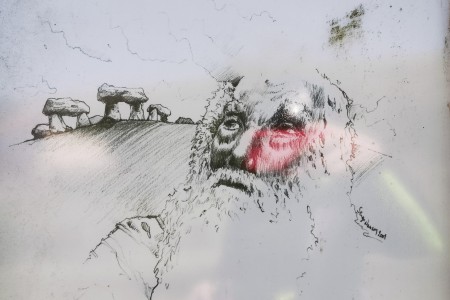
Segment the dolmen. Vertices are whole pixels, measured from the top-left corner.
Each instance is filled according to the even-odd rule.
[[[152,104],[147,108],[148,114],[149,112],[148,120],[166,122],[167,124],[168,120],[168,116],[172,115],[171,114],[171,110],[166,107],[159,104]]]
[[[66,125],[63,119],[64,116],[77,117],[76,128],[91,125],[91,124],[87,115],[90,110],[89,106],[85,102],[66,97],[68,98],[48,98],[42,111],[44,115],[48,116],[49,120],[49,124],[38,124],[32,131],[32,135],[36,138],[42,138],[54,134],[72,130],[72,128]]]
[[[144,92],[143,88],[134,88],[116,87],[105,83],[98,88],[97,100],[105,104],[105,108],[104,119],[109,120],[117,121],[121,120],[121,116],[118,103],[122,102],[126,103],[130,105],[130,111],[129,120],[145,120],[144,114],[143,105],[148,99]]]
[[[194,124],[193,120],[191,118],[179,117],[175,122],[175,124]]]

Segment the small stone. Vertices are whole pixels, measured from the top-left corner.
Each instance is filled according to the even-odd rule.
[[[31,132],[34,138],[37,139],[44,138],[48,136],[52,135],[52,132],[50,131],[49,124],[39,124],[34,128],[33,128]]]
[[[86,113],[82,113],[84,114],[80,114],[77,118],[76,128],[77,127],[82,127],[91,125],[91,124],[88,117]]]
[[[168,118],[171,114],[171,110],[166,107],[159,104],[152,104],[147,108],[147,112],[149,112],[149,115],[148,120],[158,121],[167,122]]]
[[[179,117],[175,122],[177,124],[194,124],[193,120],[190,118]]]
[[[91,125],[94,125],[102,121],[103,120],[103,116],[96,115],[90,118],[89,119]]]

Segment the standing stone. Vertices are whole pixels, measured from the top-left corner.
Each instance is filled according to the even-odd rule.
[[[104,119],[108,119],[116,121],[120,121],[121,120],[121,116],[118,103],[116,102],[110,102],[105,104],[105,112]]]
[[[53,114],[49,116],[49,127],[51,132],[54,133],[65,132],[67,128],[67,126],[61,116],[56,114]]]
[[[98,90],[97,97],[98,101],[105,103],[105,111],[104,118],[112,120],[117,121],[121,120],[121,116],[118,104],[120,102],[126,103],[130,105],[130,113],[129,120],[144,120],[144,113],[141,105],[149,99],[145,94],[143,88],[135,88],[117,87],[104,83]]]
[[[160,104],[152,104],[146,109],[149,113],[148,121],[149,120],[167,122],[168,122],[168,116],[172,115],[171,114],[171,110],[166,107]]]
[[[157,121],[159,121],[159,117],[158,113],[156,109],[152,109],[154,110],[149,111],[149,115],[148,120]]]
[[[90,121],[86,113],[83,113],[77,116],[77,120],[76,127],[82,127],[91,125]]]
[[[131,109],[130,114],[129,120],[144,120],[144,111],[141,103],[136,103],[130,106]]]

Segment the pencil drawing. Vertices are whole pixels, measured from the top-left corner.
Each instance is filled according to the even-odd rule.
[[[77,100],[73,100],[70,98],[49,98],[46,102],[43,111],[44,115],[48,116],[49,120],[49,124],[38,124],[32,131],[32,133],[35,138],[40,138],[48,136],[51,134],[64,132],[73,129],[66,125],[63,119],[63,116],[77,117],[76,124],[77,128],[90,125],[90,122],[87,116],[89,112],[89,106],[82,101]]]
[[[148,106],[147,110],[149,114],[148,119],[149,120],[167,122],[168,118],[171,114],[171,110],[166,107],[162,105],[158,104],[152,104]]]
[[[175,124],[194,124],[193,120],[191,118],[179,117],[175,122]]]
[[[120,87],[120,88],[111,85],[105,84],[99,87],[97,97],[98,101],[105,103],[105,111],[104,118],[112,119],[116,121],[121,120],[121,116],[118,104],[120,102],[124,102],[130,105],[130,111],[129,120],[144,120],[144,112],[142,106],[148,99],[144,92],[142,88],[132,88],[134,89]]]
[[[372,153],[372,159],[354,164],[357,154],[357,134],[353,122],[357,114],[348,95],[335,84],[329,85],[339,92],[337,97],[325,93],[324,88],[304,81],[282,82],[248,78],[240,76],[221,83],[207,103],[206,112],[196,128],[192,141],[188,172],[184,184],[177,187],[169,196],[162,212],[152,215],[132,216],[119,223],[91,252],[83,267],[83,274],[95,274],[102,270],[109,270],[99,278],[88,277],[84,285],[79,286],[79,299],[127,298],[134,294],[135,299],[186,299],[187,291],[207,277],[214,290],[213,298],[219,299],[227,295],[240,298],[255,295],[273,294],[282,286],[292,287],[301,295],[307,273],[304,268],[319,245],[313,208],[322,200],[314,198],[315,191],[324,178],[331,176],[343,167],[349,175],[348,190],[343,191],[349,195],[354,183],[361,179],[366,172],[381,162],[384,157]],[[350,202],[349,210],[354,209],[355,219],[366,237],[374,237],[366,232],[373,232],[380,242],[387,236],[372,226],[364,217],[362,210]],[[151,113],[170,115],[168,108],[151,104],[148,109],[151,124],[162,124]],[[255,293],[255,286],[244,282],[249,273],[261,285]],[[256,267],[255,248],[259,259],[265,261],[263,271]],[[226,255],[226,265],[207,256]],[[274,251],[283,253],[278,259],[272,255]],[[112,144],[120,145],[122,140],[119,136]],[[217,247],[224,244],[229,246],[222,249]]]
[[[89,108],[85,102],[68,98],[48,98],[42,112],[49,117],[49,124],[39,124],[31,131],[35,139],[45,138],[58,133],[70,132],[69,140],[78,137],[107,141],[110,152],[126,146],[126,153],[135,157],[127,169],[134,168],[143,153],[150,157],[174,147],[173,143],[182,139],[191,140],[187,173],[177,172],[177,166],[169,156],[153,161],[152,170],[173,169],[168,174],[173,180],[160,181],[159,185],[172,182],[174,190],[168,198],[152,199],[151,195],[160,197],[144,179],[126,184],[119,176],[103,177],[108,190],[113,186],[123,187],[124,202],[145,214],[131,216],[119,223],[91,252],[82,268],[88,273],[106,272],[108,276],[92,278],[78,287],[77,297],[102,299],[114,295],[115,299],[127,298],[130,294],[147,299],[182,299],[188,281],[195,285],[206,274],[215,280],[214,297],[223,297],[224,293],[240,297],[254,294],[255,286],[243,284],[244,278],[235,275],[246,269],[252,269],[255,262],[247,249],[265,248],[257,256],[273,263],[265,263],[267,269],[275,268],[281,272],[251,271],[257,282],[266,282],[259,295],[274,294],[281,285],[288,285],[301,296],[308,276],[306,264],[310,262],[310,255],[320,248],[315,213],[315,209],[322,201],[317,191],[328,177],[339,176],[347,178],[340,197],[349,198],[348,209],[354,213],[353,221],[360,228],[363,236],[381,241],[387,239],[387,233],[375,226],[363,210],[363,206],[354,204],[351,198],[352,191],[368,174],[390,156],[359,145],[355,121],[378,109],[378,100],[375,108],[369,111],[362,105],[354,105],[354,100],[340,87],[339,82],[316,70],[323,83],[329,88],[299,80],[276,80],[228,75],[231,79],[218,82],[218,88],[207,102],[205,115],[197,123],[195,132],[172,126],[194,126],[192,119],[181,117],[169,124],[170,109],[160,104],[149,104],[145,118],[143,104],[149,100],[142,88],[127,88],[104,84],[98,88],[97,100],[105,104],[104,116],[88,117]],[[230,244],[225,266],[212,262],[203,265],[187,253],[200,253],[223,252],[212,244]],[[270,254],[281,246],[288,249],[282,261],[276,260]],[[130,105],[130,116],[123,121],[119,106],[120,101]],[[150,133],[158,147],[150,145],[146,151],[140,141]],[[68,116],[77,117],[75,129],[65,125],[63,118]],[[163,210],[147,209],[150,203],[163,206]],[[189,271],[204,274],[185,279]],[[186,182],[176,186],[183,177]],[[197,266],[195,270],[191,269],[191,263]],[[163,136],[156,136],[159,129]],[[244,244],[236,244],[236,239]]]

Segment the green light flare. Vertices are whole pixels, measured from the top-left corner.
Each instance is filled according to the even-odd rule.
[[[388,172],[384,172],[383,177],[398,201],[403,207],[412,219],[416,220],[417,225],[419,226],[424,237],[428,242],[435,250],[439,252],[443,251],[444,245],[441,237],[439,233],[433,225],[426,213],[421,207],[416,199],[412,196],[392,173]]]
[[[293,292],[284,292],[286,293],[282,293],[276,297],[276,300],[291,300],[295,299],[295,293]]]

